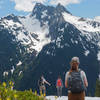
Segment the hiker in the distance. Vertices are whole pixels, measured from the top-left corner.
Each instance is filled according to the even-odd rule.
[[[57,94],[58,97],[61,97],[62,96],[62,92],[63,84],[62,80],[60,76],[58,76],[58,78],[56,82]]]
[[[65,78],[65,87],[68,88],[68,100],[85,100],[85,91],[88,86],[88,84],[85,72],[83,70],[79,69],[79,66],[80,62],[78,57],[73,57],[70,63],[71,67],[69,71],[66,73]]]
[[[46,80],[43,75],[42,75],[38,81],[38,85],[40,90],[40,94],[45,94],[46,96],[46,88],[45,84],[48,84],[50,87],[51,84],[47,81]]]

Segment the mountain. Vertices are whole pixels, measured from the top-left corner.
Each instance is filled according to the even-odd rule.
[[[95,89],[96,80],[98,77],[100,69],[99,63],[100,57],[99,58],[100,52],[100,22],[94,19],[83,18],[74,16],[68,11],[67,12],[66,8],[59,4],[55,7],[42,5],[41,3],[37,3],[34,8],[31,14],[30,14],[26,16],[16,16],[12,14],[0,19],[0,55],[2,58],[0,61],[0,79],[2,80],[6,80],[13,79],[15,82],[15,88],[22,90],[32,88],[33,90],[36,89],[38,90],[37,82],[42,73],[48,81],[53,85],[50,87],[47,86],[47,94],[55,94],[56,90],[55,86],[58,75],[61,75],[64,84],[65,73],[70,69],[70,61],[73,56],[78,56],[80,59],[80,65],[79,67],[85,71],[89,82],[89,85],[87,93],[88,94],[94,95]],[[64,88],[64,94],[66,93]]]

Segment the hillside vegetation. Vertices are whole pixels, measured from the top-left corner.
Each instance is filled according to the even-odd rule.
[[[9,82],[8,84],[4,82],[0,84],[0,100],[44,100],[44,95],[40,94],[42,95],[40,97],[35,90],[35,92],[32,92],[31,88],[30,90],[20,91],[18,91],[13,89],[13,82]]]

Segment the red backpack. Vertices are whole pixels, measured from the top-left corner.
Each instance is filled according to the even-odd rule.
[[[62,84],[61,79],[58,79],[57,82],[57,86],[62,86]]]

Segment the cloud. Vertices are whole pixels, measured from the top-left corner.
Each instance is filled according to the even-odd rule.
[[[28,12],[32,11],[33,8],[36,3],[40,3],[44,4],[46,0],[9,0],[15,2],[15,9],[19,11],[23,11]]]
[[[50,4],[55,5],[57,5],[59,3],[65,6],[71,4],[77,4],[81,2],[81,0],[51,0],[50,3]]]
[[[11,0],[9,1],[15,2],[15,9],[19,11],[23,11],[28,12],[32,11],[32,10],[36,3],[39,3],[46,4],[44,3],[52,5],[57,5],[59,3],[65,6],[69,4],[75,4],[80,3],[81,0]]]

